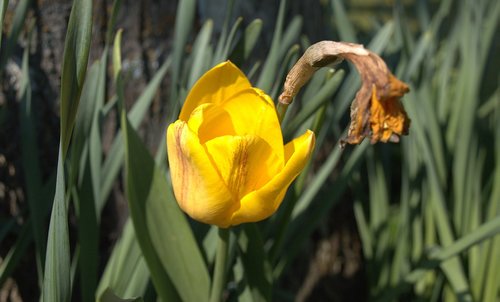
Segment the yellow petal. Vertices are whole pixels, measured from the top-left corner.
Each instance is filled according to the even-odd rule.
[[[192,132],[184,121],[179,120],[169,126],[167,132],[167,141],[168,157],[173,188],[176,199],[181,209],[194,219],[209,224],[213,224],[225,227],[229,225],[231,215],[239,205],[233,198],[232,194],[228,190],[213,165],[204,148],[200,143],[196,135]]]
[[[286,163],[283,169],[266,184],[261,189],[251,192],[242,198],[240,209],[233,214],[231,221],[231,225],[235,225],[247,222],[253,222],[262,220],[270,216],[276,211],[284,197],[288,187],[299,174],[306,164],[309,159],[314,147],[315,141],[314,132],[308,131],[285,146],[285,157]]]
[[[277,153],[283,153],[283,141],[280,124],[277,115],[273,101],[264,93],[261,90],[252,88],[242,91],[236,95],[230,100],[222,105],[225,111],[230,115],[233,129],[237,135],[255,135],[265,140]]]
[[[248,135],[244,136],[222,136],[211,140],[206,143],[206,149],[212,160],[213,164],[217,169],[228,189],[233,195],[233,200],[240,200],[243,196],[252,191],[260,189],[263,185],[270,181],[279,171],[283,169],[283,158],[282,154],[276,154],[271,148],[268,143],[261,138],[253,135]]]
[[[195,109],[191,114],[188,121],[188,125],[191,130],[198,135],[201,144],[203,144],[207,141],[220,136],[229,135],[236,135],[231,118],[230,114],[220,107],[212,104],[202,104]]]
[[[220,106],[213,104],[203,104],[197,107],[191,114],[188,121],[189,128],[198,135],[201,144],[220,136],[229,135],[238,136],[253,135],[261,138],[268,143],[277,154],[283,154],[283,140],[279,122],[274,105],[271,99],[261,91],[257,89],[247,89],[237,94],[230,100]],[[283,155],[278,158],[280,164],[283,164]]]
[[[228,100],[236,94],[243,90],[250,88],[251,84],[246,77],[234,64],[228,61],[219,64],[204,74],[195,84],[188,95],[182,108],[179,118],[180,120],[187,121],[192,111],[200,105],[206,103],[220,104]]]

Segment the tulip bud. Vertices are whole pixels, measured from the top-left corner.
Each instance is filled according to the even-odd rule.
[[[242,223],[260,221],[272,215],[278,208],[289,186],[305,166],[311,155],[315,141],[314,133],[308,130],[304,134],[283,146],[283,137],[273,101],[262,91],[253,87],[243,73],[229,61],[215,66],[199,79],[187,96],[178,120],[169,126],[167,132],[168,157],[173,188],[176,199],[181,209],[194,219],[209,224],[213,224],[224,228]]]

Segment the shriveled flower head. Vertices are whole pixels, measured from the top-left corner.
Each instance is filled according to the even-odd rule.
[[[409,91],[408,86],[393,75],[379,56],[358,44],[330,41],[322,41],[310,46],[290,71],[284,84],[284,89],[279,99],[280,103],[285,105],[290,104],[294,96],[298,93],[300,89],[311,77],[318,68],[331,64],[337,63],[345,59],[354,64],[361,76],[362,85],[351,105],[351,122],[348,135],[341,143],[358,144],[366,137],[370,138],[371,143],[392,141],[398,142],[400,136],[408,134],[410,121],[401,103],[400,98]]]
[[[351,123],[349,129],[348,135],[344,142],[351,144],[359,144],[366,136],[370,137],[371,143],[392,141],[393,142],[399,142],[399,136],[408,134],[410,120],[399,99],[410,90],[404,82],[399,80],[390,72],[385,63],[380,57],[370,51],[367,56],[359,56],[349,53],[344,55],[345,59],[349,60],[355,65],[361,76],[362,82],[362,87],[357,93],[354,101],[351,106]]]
[[[305,166],[313,150],[315,139],[314,134],[309,131],[285,145],[273,100],[262,91],[253,87],[245,76],[235,65],[228,61],[215,66],[199,79],[188,95],[177,121],[169,125],[167,132],[167,144],[171,178],[175,196],[180,208],[194,219],[209,224],[213,224],[222,227],[263,220],[275,212],[283,199],[288,187]]]

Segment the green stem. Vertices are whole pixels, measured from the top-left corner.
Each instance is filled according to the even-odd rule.
[[[227,259],[228,250],[229,234],[230,234],[229,229],[218,228],[218,241],[217,252],[213,277],[212,282],[212,286],[210,298],[210,302],[219,302],[223,300],[221,298],[226,279],[225,278]]]
[[[290,104],[286,104],[279,102],[278,103],[276,107],[278,117],[280,124],[281,124],[283,120],[286,113],[287,109],[289,105]]]

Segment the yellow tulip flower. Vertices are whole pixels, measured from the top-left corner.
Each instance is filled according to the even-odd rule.
[[[243,223],[260,221],[272,215],[280,205],[289,186],[305,166],[313,150],[315,141],[314,133],[308,130],[304,134],[285,145],[274,104],[270,97],[260,90],[253,87],[243,73],[231,62],[227,61],[216,66],[203,75],[194,86],[187,97],[177,121],[169,125],[166,136],[171,177],[174,193],[180,208],[195,220],[225,228]]]

